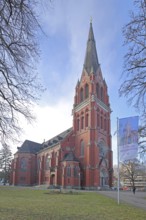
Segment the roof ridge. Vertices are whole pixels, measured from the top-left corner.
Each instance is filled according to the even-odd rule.
[[[47,143],[52,140],[60,136],[62,136],[60,135],[66,132],[69,131],[68,133],[71,132],[71,131],[73,127],[71,127],[69,128],[55,136],[44,142],[45,143]]]

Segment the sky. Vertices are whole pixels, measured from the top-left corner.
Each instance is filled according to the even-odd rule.
[[[46,89],[42,96],[38,106],[35,106],[33,110],[36,117],[36,121],[33,125],[29,125],[24,122],[21,122],[25,133],[19,138],[22,142],[26,139],[41,143],[45,140],[46,141],[72,126],[72,111],[76,84],[81,75],[84,61],[87,41],[89,30],[90,20],[92,17],[92,23],[96,45],[97,52],[99,61],[101,65],[102,72],[108,86],[108,92],[112,111],[111,116],[111,127],[113,158],[113,163],[117,164],[117,137],[114,135],[117,129],[117,118],[129,117],[137,115],[133,108],[127,105],[127,99],[119,97],[118,92],[119,87],[122,82],[123,62],[123,57],[126,50],[123,46],[124,39],[122,35],[122,28],[129,20],[129,13],[133,6],[133,0],[77,0],[55,0],[48,6],[42,3],[42,8],[39,8],[40,12],[40,21],[45,34],[45,35],[39,33],[37,37],[40,45],[40,61],[37,65],[37,69],[43,85]],[[17,146],[13,146],[13,152],[16,152]]]

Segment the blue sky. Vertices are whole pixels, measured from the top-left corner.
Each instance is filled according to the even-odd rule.
[[[41,10],[40,20],[46,35],[39,34],[38,38],[40,43],[41,56],[38,68],[42,82],[47,89],[45,93],[43,94],[39,106],[34,107],[34,112],[37,118],[36,122],[32,126],[28,125],[24,122],[22,122],[25,132],[21,139],[23,141],[27,139],[41,143],[44,139],[47,140],[68,128],[72,126],[72,118],[71,113],[73,105],[74,96],[76,83],[82,72],[89,29],[90,19],[92,17],[93,28],[96,44],[97,52],[103,75],[107,83],[112,112],[111,117],[111,132],[113,139],[114,165],[117,161],[116,140],[116,136],[113,135],[116,130],[117,117],[121,118],[131,116],[137,115],[132,107],[128,106],[125,98],[119,98],[118,93],[118,89],[122,81],[121,79],[123,63],[123,58],[125,50],[122,45],[123,45],[122,27],[129,21],[129,12],[133,7],[133,0],[81,0],[77,1],[73,0],[56,0],[48,7],[44,6]]]

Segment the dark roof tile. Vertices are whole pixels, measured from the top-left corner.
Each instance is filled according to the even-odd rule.
[[[32,141],[26,140],[25,140],[23,144],[22,143],[21,147],[17,148],[19,153],[37,153],[41,148],[42,146],[43,145]]]
[[[42,143],[48,147],[52,147],[58,143],[62,140],[67,137],[68,134],[72,131],[72,127],[59,134],[51,139],[50,139],[44,143]]]
[[[21,147],[16,148],[19,150],[16,152],[21,153],[37,153],[45,148],[50,147],[50,148],[54,146],[62,140],[67,137],[67,136],[72,130],[72,128],[70,128],[49,140],[41,144],[31,141],[27,140],[25,140]]]

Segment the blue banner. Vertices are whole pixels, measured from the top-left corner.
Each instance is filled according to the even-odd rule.
[[[119,119],[119,144],[118,142],[119,148],[119,159],[122,163],[124,161],[133,159],[137,157],[138,153],[138,116],[133,116],[135,117],[131,117]]]

